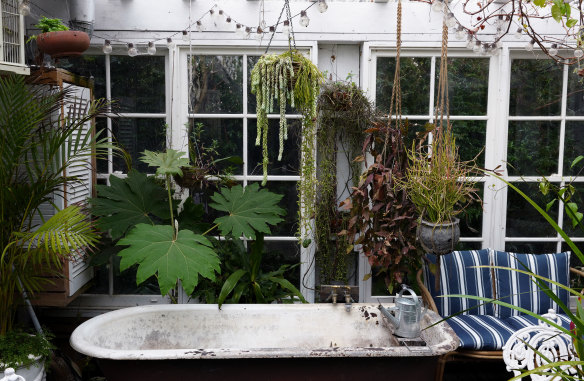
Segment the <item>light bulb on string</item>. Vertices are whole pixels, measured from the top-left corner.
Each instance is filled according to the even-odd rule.
[[[432,11],[437,12],[442,12],[444,9],[443,0],[434,0],[431,6]]]
[[[446,24],[449,28],[453,28],[457,26],[458,24],[456,19],[453,13],[452,12],[448,12],[445,16],[446,20],[445,19]]]
[[[255,40],[261,41],[263,38],[263,31],[261,27],[258,27],[256,30]]]
[[[318,9],[320,13],[323,13],[327,11],[328,7],[328,5],[325,0],[318,0]]]
[[[307,15],[307,12],[304,10],[302,10],[300,14],[301,15],[300,17],[299,24],[304,27],[308,27],[310,20]]]
[[[250,37],[251,31],[251,27],[246,27],[245,29],[244,38],[247,39]]]
[[[138,54],[138,52],[136,48],[133,43],[128,43],[128,56],[133,57],[137,56]]]
[[[502,28],[504,24],[504,19],[502,15],[499,15],[497,18],[496,23],[496,27],[498,28]]]
[[[202,32],[203,30],[203,26],[201,21],[199,19],[195,24],[195,28],[198,32]]]
[[[220,23],[225,20],[225,16],[224,11],[220,9],[217,13],[217,17],[216,21]]]
[[[270,34],[276,33],[275,32],[275,26],[270,26],[269,29]]]
[[[290,25],[288,20],[284,20],[283,23],[282,29],[282,33],[286,34],[287,38],[289,36],[290,32]]]
[[[19,3],[18,9],[19,13],[23,16],[27,16],[30,15],[30,0],[21,0]]]
[[[455,34],[455,38],[459,40],[463,40],[466,34],[466,32],[462,26],[459,26],[456,31]]]
[[[523,34],[523,28],[518,28],[514,34],[515,38],[520,39],[522,38]]]
[[[536,41],[533,39],[525,45],[525,50],[529,52],[532,52],[534,48],[534,45]]]
[[[481,44],[481,47],[479,51],[481,55],[485,55],[489,53],[491,48],[490,44],[486,43],[482,43],[484,44]]]
[[[482,45],[480,41],[476,41],[473,47],[473,52],[478,53],[482,50],[481,49]]]
[[[166,39],[167,48],[170,50],[174,48],[175,44],[172,39],[172,37],[171,39],[170,37]]]
[[[148,42],[147,54],[148,53],[150,55],[154,55],[156,52],[156,48],[154,44],[154,42],[150,41],[152,42]]]
[[[474,43],[472,35],[469,34],[467,41],[467,43],[466,47],[469,49],[473,49],[474,47]]]
[[[236,35],[239,37],[243,37],[244,31],[241,24],[237,23],[236,22],[235,31]]]
[[[189,40],[189,36],[187,31],[185,30],[183,30],[182,33],[182,39],[183,41],[188,42]]]
[[[550,49],[548,51],[549,55],[552,56],[556,56],[558,53],[557,44],[552,44]]]
[[[111,53],[113,49],[111,45],[111,41],[106,39],[102,48],[103,53],[105,54],[109,54]]]
[[[209,12],[211,20],[215,23],[216,21],[217,16],[217,12],[213,9],[210,9]]]
[[[232,20],[230,16],[227,16],[225,20],[226,23],[229,27],[231,24]]]
[[[497,43],[493,43],[491,46],[490,52],[491,52],[493,56],[497,56],[499,54],[500,48],[499,44]]]
[[[575,58],[582,58],[580,57],[584,56],[584,51],[579,47],[577,47],[574,51],[573,53]]]

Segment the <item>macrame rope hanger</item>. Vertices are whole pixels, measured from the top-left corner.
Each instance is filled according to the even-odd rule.
[[[292,58],[292,50],[296,50],[296,45],[291,12],[289,2],[289,0],[285,0],[284,4],[281,11],[275,26],[280,25],[280,21],[285,11],[286,13],[286,19],[288,23],[290,29],[290,33],[288,37],[288,45]],[[266,55],[269,50],[274,37],[276,33],[276,27],[272,32],[268,43],[265,52]],[[293,45],[293,49],[292,48]]]

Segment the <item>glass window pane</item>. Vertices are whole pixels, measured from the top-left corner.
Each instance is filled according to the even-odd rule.
[[[165,65],[163,56],[142,56],[138,57],[120,56],[110,56],[111,80],[111,94],[113,99],[118,101],[120,110],[122,112],[159,113],[165,113]]]
[[[166,131],[164,119],[136,118],[117,118],[112,120],[113,139],[130,154],[132,162],[132,167],[142,172],[151,173],[155,173],[155,168],[150,167],[139,159],[145,150],[157,151],[161,151],[165,149],[165,135]],[[123,159],[118,156],[114,156],[113,161],[113,167],[114,171],[127,172],[127,168]]]
[[[512,116],[539,116],[560,115],[561,105],[562,77],[562,69],[551,60],[520,59],[512,61],[511,71],[510,104],[509,114]]]
[[[243,58],[240,56],[193,56],[191,61],[193,75],[190,98],[189,113],[243,113]]]
[[[106,130],[107,126],[107,122],[106,118],[97,118],[96,121],[96,130],[100,133],[100,137],[104,138],[108,136]],[[100,173],[108,173],[108,161],[112,158],[101,157],[96,160],[97,172]]]
[[[466,208],[458,217],[460,219],[460,223],[461,237],[482,237],[483,207],[482,203],[476,202]],[[478,194],[483,200],[483,195],[484,183],[477,183],[475,188],[479,188]]]
[[[571,237],[584,237],[584,225],[580,224],[575,227],[572,227],[572,223],[570,218],[569,218],[568,214],[564,209],[563,230]],[[570,200],[570,202],[574,202],[578,207],[578,211],[581,212],[584,210],[584,205],[583,201],[584,197],[584,183],[572,183],[576,190],[575,194]],[[555,210],[558,208],[557,202],[554,206]],[[563,205],[560,207],[564,207]]]
[[[510,121],[508,131],[508,150],[507,154],[508,170],[510,175],[521,175],[528,176],[549,175],[557,172],[558,167],[560,127],[560,122],[536,121]]]
[[[582,164],[577,165],[573,168],[570,168],[574,159],[581,155],[584,155],[584,150],[581,148],[584,147],[584,121],[567,121],[565,127],[565,142],[563,175],[574,175],[578,174],[579,169],[582,168]]]
[[[196,157],[204,157],[204,161],[208,162],[214,160],[230,157],[240,157],[243,161],[243,121],[240,119],[192,119],[192,123],[201,123],[200,141],[196,140],[197,129],[191,130],[190,137],[191,151],[190,155],[193,162]],[[226,160],[217,163],[216,167],[224,174],[242,175],[244,167],[240,164],[235,164]]]
[[[294,181],[268,181],[265,188],[272,192],[279,194],[283,196],[278,205],[286,211],[286,215],[283,217],[284,221],[275,226],[269,225],[273,236],[295,236],[298,222],[298,200],[297,183]]]
[[[136,274],[138,266],[136,265],[121,272],[119,270],[119,262],[121,258],[117,256],[113,256],[114,266],[114,294],[152,295],[160,295],[160,290],[157,279],[154,275],[139,285],[136,284]]]
[[[86,79],[94,81],[94,98],[106,98],[105,69],[105,55],[85,55],[85,54],[78,57],[68,57],[59,59],[59,67],[63,68],[75,74],[86,78]]]
[[[266,272],[275,271],[279,269],[281,265],[287,264],[290,265],[296,265],[300,263],[300,247],[297,241],[284,242],[280,241],[264,241],[264,245],[265,253],[262,259],[262,271]],[[290,269],[284,273],[284,277],[300,290],[301,282],[300,266]]]
[[[431,58],[427,57],[422,58],[418,57],[402,57],[400,61],[401,82],[402,94],[402,115],[429,115],[430,80]],[[377,62],[376,85],[376,107],[381,111],[385,113],[389,113],[393,82],[393,77],[395,73],[395,57],[378,57]]]
[[[469,121],[457,120],[452,122],[452,130],[456,139],[460,158],[464,161],[469,161],[476,158],[476,164],[484,167],[486,138],[486,121]]]
[[[555,230],[539,213],[536,209],[527,202],[524,198],[511,188],[507,189],[507,204],[506,237],[552,237],[556,236]],[[540,193],[537,182],[531,183],[517,183],[513,184],[533,200],[541,207],[545,209],[545,205],[553,199],[551,195],[544,196]],[[558,221],[557,208],[552,208],[548,213],[553,220]]]
[[[505,245],[505,251],[516,253],[527,253],[538,254],[555,253],[557,245],[555,242],[507,242]]]
[[[582,85],[582,77],[576,72],[571,68],[568,68],[568,80],[567,101],[567,105],[566,116],[580,116],[584,115],[584,88]]]
[[[486,115],[487,110],[488,96],[489,59],[483,58],[448,58],[448,87],[449,109],[451,115]],[[436,92],[438,87],[439,67],[436,68]],[[437,59],[437,67],[439,64],[439,59]]]
[[[278,161],[279,141],[279,119],[269,119],[268,144],[268,154],[269,158],[268,171],[268,175],[298,175],[299,165],[299,148],[301,136],[301,120],[297,119],[288,119],[288,138],[284,142],[284,148],[281,162]],[[248,175],[262,175],[262,164],[263,160],[262,155],[262,147],[255,144],[257,133],[257,124],[255,119],[248,120],[248,160]]]

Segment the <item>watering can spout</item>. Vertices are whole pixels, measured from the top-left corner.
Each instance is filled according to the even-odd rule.
[[[390,313],[389,310],[384,307],[380,304],[378,308],[383,315],[387,318],[390,323],[394,328],[396,331],[399,327],[399,320]]]

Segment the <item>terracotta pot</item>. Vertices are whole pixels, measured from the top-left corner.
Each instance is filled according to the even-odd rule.
[[[437,224],[426,221],[422,219],[417,231],[418,238],[424,250],[430,253],[439,254],[445,254],[453,251],[460,238],[460,229],[459,224],[460,220],[458,218],[454,218],[452,222]]]
[[[89,47],[90,41],[89,35],[87,33],[80,31],[66,30],[68,31],[58,31],[39,34],[36,39],[39,50],[44,53],[52,56],[52,58],[58,58],[68,56],[79,56]]]

